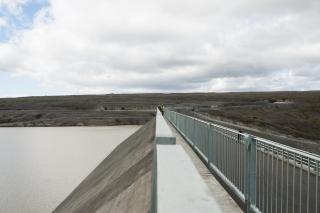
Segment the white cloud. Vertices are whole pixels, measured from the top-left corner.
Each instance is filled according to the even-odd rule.
[[[0,17],[0,29],[2,27],[6,27],[8,24],[6,19],[2,17]]]
[[[55,87],[64,88],[67,93],[147,92],[154,91],[203,91],[284,90],[320,89],[320,5],[320,1],[308,0],[303,1],[297,0],[264,0],[260,1],[244,0],[228,2],[220,0],[205,0],[201,1],[189,0],[138,0],[134,1],[124,0],[92,0],[88,1],[72,0],[52,0],[49,7],[38,12],[31,29],[18,31],[7,44],[0,44],[0,70],[30,75],[49,88]],[[17,3],[9,7],[18,8]]]
[[[31,1],[29,0],[0,0],[0,9],[3,8],[7,10],[12,14],[15,15],[20,15],[22,11],[20,7],[27,3]]]

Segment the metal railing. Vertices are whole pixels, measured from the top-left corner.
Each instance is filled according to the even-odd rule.
[[[165,109],[164,116],[172,123],[191,145],[214,172],[243,204],[245,212],[282,213],[320,213],[320,206],[319,202],[320,198],[320,156],[316,155],[271,141],[261,138],[252,136],[223,126],[208,122],[189,116]]]

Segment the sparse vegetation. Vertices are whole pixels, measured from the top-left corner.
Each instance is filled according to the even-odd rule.
[[[64,126],[87,125],[111,125],[134,124],[144,124],[155,115],[155,108],[159,105],[163,105],[169,107],[176,107],[176,109],[190,114],[199,113],[216,119],[240,124],[246,126],[256,128],[277,134],[286,135],[292,138],[299,138],[311,140],[316,142],[319,147],[320,140],[320,91],[309,91],[305,92],[265,92],[231,93],[209,93],[137,94],[72,96],[33,97],[0,99],[0,126]]]

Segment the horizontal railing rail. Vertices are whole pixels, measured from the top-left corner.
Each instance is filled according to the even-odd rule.
[[[211,169],[243,204],[245,212],[260,212],[267,213],[271,212],[288,213],[292,213],[296,212],[303,213],[320,213],[319,203],[320,195],[320,156],[265,139],[249,135],[245,133],[173,111],[165,109],[163,114],[177,129],[185,138],[188,143],[194,148]]]

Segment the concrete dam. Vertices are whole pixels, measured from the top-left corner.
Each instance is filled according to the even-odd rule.
[[[300,212],[312,212],[319,213],[320,179],[320,157],[312,154],[247,134],[212,123],[178,113],[170,109],[164,109],[164,115],[158,109],[156,118],[151,120],[123,142],[108,155],[53,212],[83,213],[98,212],[123,213],[127,212],[138,213],[148,212],[153,213],[188,212],[192,213],[221,212]]]

